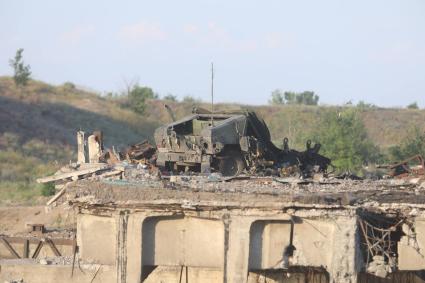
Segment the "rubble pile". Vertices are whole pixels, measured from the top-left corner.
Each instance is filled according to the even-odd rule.
[[[373,191],[379,191],[381,199],[398,197],[405,202],[417,203],[422,200],[415,195],[425,190],[424,168],[410,167],[408,163],[413,160],[423,165],[423,159],[417,156],[398,164],[379,167],[389,170],[386,178],[382,180],[363,179],[349,172],[338,175],[322,173],[313,173],[307,177],[300,174],[287,177],[279,177],[283,175],[264,176],[268,174],[241,174],[233,176],[224,176],[218,172],[209,173],[183,172],[176,173],[156,166],[155,162],[157,149],[147,141],[132,145],[117,153],[114,148],[104,150],[101,132],[95,132],[84,141],[84,132],[77,132],[78,145],[78,161],[65,166],[53,175],[38,179],[40,183],[54,182],[58,191],[56,195],[47,202],[48,206],[56,204],[65,192],[67,184],[82,180],[93,181],[99,181],[104,184],[120,186],[136,186],[140,188],[162,188],[183,191],[213,193],[233,193],[270,195],[275,196],[291,194],[293,200],[302,199],[311,199],[313,193],[319,196],[328,195],[325,199],[329,203],[341,203],[350,204],[358,201],[360,194],[362,202],[378,200]],[[80,191],[78,195],[74,195],[70,198],[87,198],[88,195]],[[127,196],[130,201],[133,196]],[[402,174],[395,174],[395,172],[402,172]],[[231,187],[227,184],[231,182]],[[70,199],[69,195],[66,199]]]

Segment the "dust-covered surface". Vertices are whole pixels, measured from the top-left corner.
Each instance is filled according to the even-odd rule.
[[[270,178],[243,178],[227,181],[210,180],[209,178],[196,176],[180,176],[172,181],[167,180],[155,181],[151,180],[143,181],[129,181],[119,180],[113,181],[103,180],[93,181],[83,180],[67,184],[66,192],[61,201],[77,205],[89,205],[119,207],[146,207],[164,205],[170,207],[174,205],[200,208],[205,207],[213,208],[234,207],[270,207],[274,208],[296,206],[338,207],[349,206],[355,207],[381,205],[385,204],[394,206],[403,205],[418,207],[422,207],[425,202],[425,186],[418,182],[414,184],[404,180],[381,180],[377,181],[367,180],[346,180],[330,179],[319,181],[292,179]]]
[[[72,231],[76,225],[76,218],[73,210],[65,206],[56,207],[48,210],[43,206],[17,206],[15,207],[0,207],[0,235],[17,236],[27,236],[29,233],[29,228],[28,224],[44,224],[46,228],[46,234],[44,235],[54,238],[68,238],[72,237]]]

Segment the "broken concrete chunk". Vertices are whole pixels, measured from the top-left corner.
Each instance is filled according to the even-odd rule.
[[[99,159],[102,153],[101,150],[101,145],[97,139],[98,138],[94,135],[92,135],[88,137],[88,143],[89,161],[91,163],[95,163],[99,162]]]
[[[385,266],[380,266],[375,273],[375,274],[377,277],[386,278],[388,274],[387,270],[386,270]]]
[[[67,173],[60,174],[56,174],[51,176],[46,177],[37,179],[38,184],[39,183],[46,183],[56,181],[63,180],[71,178],[76,180],[81,176],[93,173],[103,170],[108,169],[110,166],[107,164],[98,164],[98,165],[90,167],[86,169],[79,170]]]
[[[84,137],[85,133],[82,131],[78,131],[77,134],[77,144],[78,148],[77,157],[77,161],[79,164],[88,162],[87,161],[86,158],[86,147]]]
[[[49,261],[43,258],[42,257],[39,261],[40,264],[44,265],[48,265],[51,263]]]

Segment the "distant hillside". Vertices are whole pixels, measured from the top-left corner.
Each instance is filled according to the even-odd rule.
[[[160,125],[159,122],[139,115],[128,109],[123,108],[120,103],[100,97],[95,94],[82,91],[75,88],[71,85],[53,86],[32,80],[22,92],[15,87],[12,79],[5,77],[0,77],[0,202],[9,199],[34,201],[33,196],[39,194],[41,188],[33,182],[36,178],[55,171],[63,164],[75,159],[75,152],[76,144],[75,133],[79,128],[89,133],[96,129],[103,130],[105,137],[105,146],[125,146],[151,137],[153,130]]]
[[[22,91],[16,88],[11,77],[0,77],[0,203],[9,200],[18,201],[37,202],[37,198],[40,194],[40,186],[34,183],[35,178],[54,172],[63,164],[75,159],[75,151],[76,145],[75,132],[79,129],[89,132],[99,129],[104,132],[106,146],[114,145],[120,147],[146,139],[152,140],[153,130],[161,124],[171,122],[163,103],[168,103],[173,109],[178,119],[190,113],[193,104],[156,100],[150,100],[145,114],[141,115],[135,113],[125,106],[125,98],[109,98],[78,89],[71,82],[60,86],[54,86],[38,81],[30,81],[29,85]],[[289,137],[291,147],[303,149],[305,141],[320,124],[324,113],[343,109],[338,107],[284,105],[280,106],[248,106],[232,104],[216,104],[215,109],[238,109],[249,108],[254,110],[264,118],[270,128],[273,140],[279,145],[284,137]],[[414,126],[419,126],[425,129],[425,110],[367,108],[362,111],[362,117],[372,141],[384,150],[390,146],[397,144],[406,137],[408,129]],[[209,108],[209,103],[201,106]]]

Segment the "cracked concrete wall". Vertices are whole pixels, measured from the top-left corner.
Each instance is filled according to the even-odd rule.
[[[250,269],[258,269],[281,268],[288,265],[287,262],[292,265],[317,266],[330,266],[331,255],[328,251],[332,249],[333,235],[333,225],[325,221],[302,219],[298,219],[298,223],[292,225],[290,221],[271,221],[265,220],[252,222],[250,232],[250,252],[249,265]],[[292,229],[293,238],[292,245],[296,248],[290,260],[285,260],[289,257],[285,254],[285,250],[290,246],[291,232]]]
[[[398,251],[399,257],[398,262],[400,270],[416,270],[425,269],[425,219],[416,219],[413,224],[414,230],[413,232],[406,224],[403,224],[403,231],[405,235],[402,237],[398,243]]]
[[[220,282],[248,282],[248,274],[262,270],[283,268],[283,252],[290,242],[291,222],[294,221],[293,244],[296,248],[290,260],[290,266],[322,267],[329,276],[330,282],[355,283],[361,267],[361,256],[356,214],[352,211],[300,210],[288,214],[281,211],[254,210],[181,211],[177,214],[170,211],[147,211],[127,213],[125,223],[121,221],[119,211],[115,212],[116,216],[108,217],[83,214],[78,217],[78,241],[83,259],[91,259],[103,264],[116,264],[118,282],[140,282],[143,275],[151,281],[160,276],[170,276],[180,272],[180,266],[188,266],[190,270],[196,270],[196,280],[208,282],[214,278],[221,277]],[[126,239],[123,244],[117,243],[118,233]],[[117,251],[126,257],[125,261],[117,260]],[[153,266],[160,266],[149,274]],[[126,232],[121,231],[125,227]]]
[[[358,236],[357,215],[353,215],[351,216],[338,217],[335,219],[330,219],[332,223],[334,223],[334,235],[331,248],[328,252],[331,256],[331,262],[329,267],[329,271],[331,279],[331,282],[352,283],[357,283],[357,274],[360,270],[359,259],[361,255],[360,244]]]
[[[186,266],[209,267],[215,267],[222,268],[223,264],[224,250],[224,231],[223,222],[216,220],[191,217],[166,217],[151,217],[145,220],[143,224],[142,238],[143,252],[143,265],[154,266],[160,265],[171,266]]]
[[[116,265],[117,236],[117,221],[116,217],[108,217],[85,214],[79,214],[77,218],[77,242],[79,249],[80,257],[83,261],[108,265]]]
[[[78,219],[78,242],[81,247],[81,255],[83,259],[89,259],[105,264],[117,264],[118,282],[141,282],[144,267],[146,272],[151,266],[160,266],[147,277],[146,282],[150,282],[159,276],[168,277],[180,270],[180,266],[187,266],[196,273],[189,275],[201,282],[216,282],[217,275],[222,279],[218,282],[247,282],[249,272],[256,269],[281,268],[283,251],[289,243],[291,227],[291,215],[281,212],[269,212],[253,211],[235,212],[221,211],[212,213],[188,212],[175,217],[168,212],[164,213],[147,211],[128,214],[125,224],[126,228],[124,250],[126,261],[116,260],[119,243],[116,234],[123,228],[117,229],[118,217],[107,217],[91,215],[80,215]],[[296,248],[290,265],[324,267],[328,272],[332,282],[355,282],[357,269],[356,262],[356,218],[350,215],[342,216],[317,216],[308,213],[295,217],[293,244]]]

